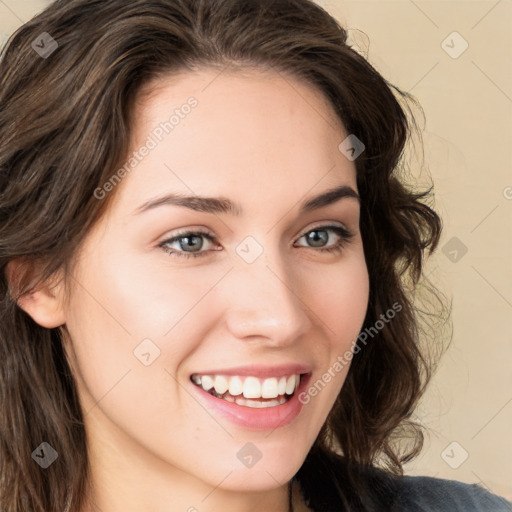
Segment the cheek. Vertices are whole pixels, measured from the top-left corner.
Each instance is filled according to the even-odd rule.
[[[308,303],[313,311],[323,320],[326,337],[329,341],[332,348],[345,351],[344,347],[349,346],[357,337],[363,324],[367,309],[369,296],[369,278],[364,258],[354,258],[354,259],[341,264],[335,269],[319,272],[315,280],[316,284],[310,286]]]
[[[180,272],[177,267],[172,268],[148,265],[139,258],[114,253],[115,249],[106,248],[90,259],[87,267],[83,266],[75,281],[81,283],[74,288],[66,323],[73,342],[73,346],[83,379],[92,384],[100,395],[129,369],[138,370],[145,367],[142,360],[151,361],[150,367],[173,371],[203,337],[192,335],[199,328],[207,327],[210,316],[204,306],[209,302],[201,300],[215,285],[224,270],[206,272],[199,267]],[[153,372],[141,376],[147,380]],[[197,321],[199,314],[202,322]],[[142,357],[149,352],[149,356]]]
[[[162,411],[171,411],[177,404],[179,386],[173,377],[176,373],[176,368],[190,349],[186,343],[177,343],[176,335],[163,336],[186,314],[187,298],[171,289],[164,295],[162,282],[151,278],[147,271],[131,272],[126,259],[118,266],[96,265],[94,274],[83,272],[80,278],[82,286],[77,287],[71,300],[67,326],[72,341],[68,353],[73,372],[77,377],[77,383],[85,416],[102,413],[125,431],[134,435],[151,427],[156,432],[162,421]],[[178,417],[175,423],[182,421]]]
[[[322,321],[317,324],[322,325],[325,333],[323,349],[317,352],[323,355],[317,373],[299,399],[306,405],[311,424],[319,429],[328,416],[343,386],[352,362],[354,347],[363,324],[367,308],[369,292],[369,282],[367,270],[365,265],[352,265],[349,272],[329,273],[329,279],[325,278],[322,282],[324,286],[319,286],[316,293],[313,297],[312,309],[319,312],[319,316]]]
[[[368,305],[369,293],[369,277],[364,258],[354,258],[340,264],[336,271],[318,273],[316,287],[311,287],[310,304],[311,308],[322,321],[317,323],[324,331],[324,337],[323,356],[316,383],[311,382],[305,400],[314,400],[319,408],[319,418],[325,417],[333,404],[342,387],[352,363],[354,347],[364,322]],[[316,397],[321,398],[318,402]]]
[[[78,289],[77,297],[73,308],[82,320],[85,315],[80,313],[86,307],[89,326],[92,330],[105,329],[116,338],[129,338],[133,344],[146,338],[162,339],[180,322],[215,282],[218,278],[213,271],[207,275],[199,269],[186,271],[176,266],[172,268],[165,266],[165,256],[155,264],[148,264],[149,257],[145,254],[139,257],[116,253],[106,248],[100,256],[81,273],[80,280],[83,285],[82,290]]]

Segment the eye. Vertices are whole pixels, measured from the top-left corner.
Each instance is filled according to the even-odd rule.
[[[210,251],[202,251],[204,245],[203,240],[206,239],[209,243],[216,242],[215,237],[208,233],[203,231],[188,231],[179,234],[169,239],[163,241],[159,245],[165,252],[172,256],[191,258],[201,257],[207,255]],[[355,235],[345,228],[340,226],[331,225],[317,227],[302,235],[299,239],[305,238],[313,246],[305,246],[315,249],[319,252],[326,253],[339,253],[351,240]],[[329,233],[334,233],[338,240],[331,245],[326,245],[331,238]],[[171,248],[171,246],[177,243],[177,247]]]
[[[207,251],[198,252],[203,248],[203,239],[206,239],[210,242],[215,241],[215,238],[207,232],[199,231],[189,231],[177,235],[174,237],[160,243],[159,246],[166,252],[172,256],[185,257],[198,257],[206,255]],[[180,249],[170,249],[169,246],[177,243],[179,248]]]
[[[325,225],[314,228],[303,235],[299,240],[305,238],[308,243],[312,243],[314,247],[319,248],[319,252],[334,253],[338,253],[353,239],[355,235],[347,229],[343,227],[335,225]],[[329,239],[329,233],[334,233],[339,239],[333,244],[329,246],[325,246]]]

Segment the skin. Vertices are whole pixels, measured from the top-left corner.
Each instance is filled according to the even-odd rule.
[[[49,328],[62,326],[67,354],[76,379],[85,418],[92,472],[91,492],[86,511],[200,511],[288,511],[287,485],[304,461],[343,384],[349,367],[345,367],[307,404],[293,422],[270,433],[239,427],[192,399],[190,375],[196,371],[249,364],[273,365],[291,361],[311,364],[315,383],[352,344],[362,327],[368,301],[369,283],[359,226],[359,201],[350,197],[306,214],[297,214],[303,201],[344,183],[357,191],[355,166],[337,148],[348,134],[324,96],[306,83],[270,71],[252,70],[223,72],[205,69],[164,79],[138,101],[131,144],[133,152],[144,144],[152,129],[193,95],[199,105],[118,184],[111,208],[85,239],[72,272],[52,288],[43,287],[24,296],[19,304],[39,323]],[[134,216],[133,211],[144,202],[169,192],[225,197],[241,203],[242,216],[196,212],[177,206],[162,206]],[[158,244],[186,230],[200,228],[211,233],[216,241],[202,240],[206,256],[196,258],[172,257]],[[303,236],[321,225],[343,225],[355,235],[338,253],[323,253]],[[235,248],[250,235],[264,248],[261,256],[249,264],[238,255]],[[147,337],[162,351],[150,366],[143,365],[132,352]],[[249,441],[264,455],[251,469],[244,466],[235,455]],[[335,245],[340,236],[328,230],[327,246]],[[297,500],[295,510],[307,510]],[[170,246],[180,251],[179,241]]]

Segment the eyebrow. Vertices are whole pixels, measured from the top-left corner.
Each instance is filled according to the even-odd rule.
[[[225,197],[206,197],[194,195],[190,196],[172,193],[148,201],[143,204],[132,213],[136,215],[164,205],[181,206],[199,212],[218,214],[220,213],[238,216],[242,215],[243,210],[239,204]],[[309,199],[303,203],[300,209],[300,213],[306,213],[335,203],[346,198],[353,198],[361,202],[360,196],[354,189],[347,185],[342,185],[324,192],[316,196]]]

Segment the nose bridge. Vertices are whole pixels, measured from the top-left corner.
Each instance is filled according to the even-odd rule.
[[[272,251],[267,249],[252,262],[248,263],[242,255],[235,264],[235,269],[230,273],[229,282],[230,296],[228,316],[228,326],[233,335],[240,338],[251,336],[259,336],[264,337],[276,344],[290,343],[309,328],[310,322],[305,306],[294,290],[294,284],[278,250]]]

